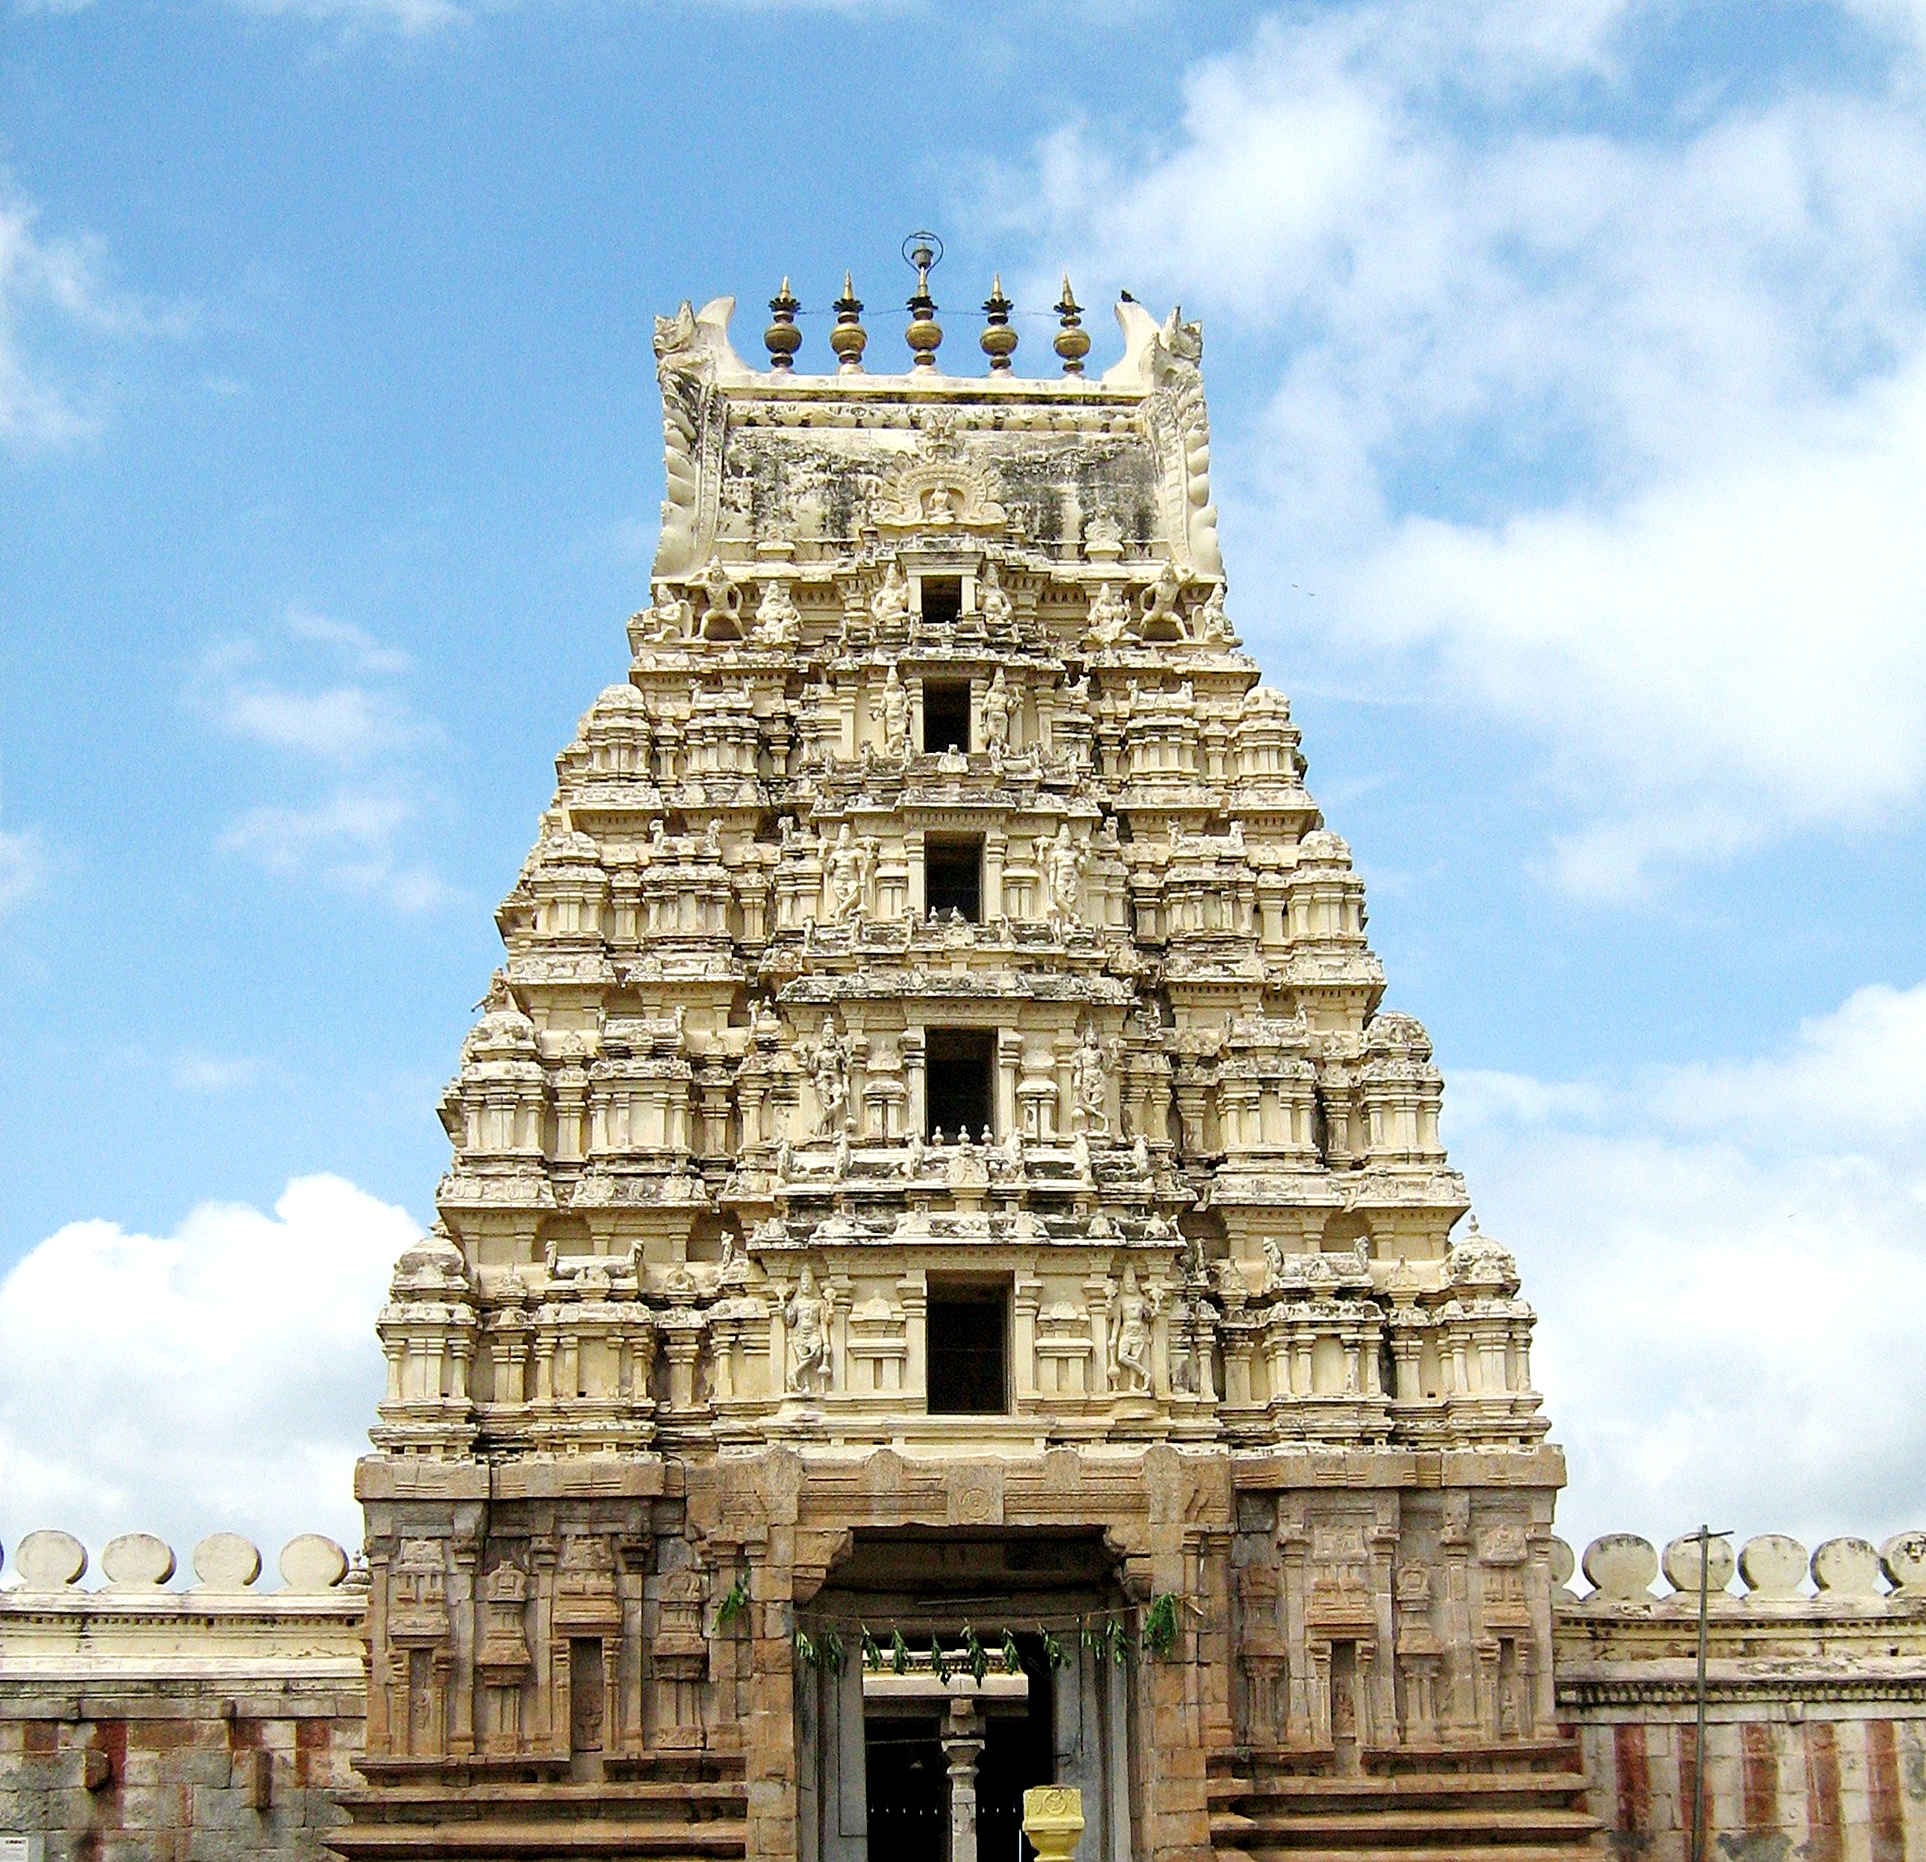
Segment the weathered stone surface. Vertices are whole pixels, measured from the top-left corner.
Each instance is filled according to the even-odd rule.
[[[71,1535],[61,1531],[44,1529],[27,1533],[16,1549],[13,1565],[23,1588],[32,1591],[56,1591],[76,1583],[85,1573],[88,1561],[85,1547]]]
[[[193,1554],[193,1566],[201,1587],[219,1591],[239,1591],[253,1585],[260,1575],[262,1564],[260,1552],[252,1542],[238,1534],[222,1532],[207,1536],[196,1544]]]
[[[102,1552],[101,1564],[110,1589],[138,1589],[164,1586],[172,1577],[177,1566],[172,1548],[154,1535],[143,1533],[128,1533],[110,1540]]]
[[[348,1559],[342,1548],[333,1541],[319,1534],[303,1534],[289,1541],[280,1552],[278,1567],[288,1591],[306,1594],[324,1594],[342,1583],[349,1569]]]
[[[1661,1564],[1665,1575],[1676,1591],[1698,1593],[1701,1581],[1701,1548],[1697,1533],[1677,1537],[1668,1542],[1662,1555]],[[1707,1541],[1704,1552],[1704,1581],[1707,1589],[1714,1594],[1727,1590],[1736,1569],[1733,1547],[1728,1539],[1714,1535]]]
[[[1660,1566],[1650,1542],[1634,1534],[1603,1534],[1588,1546],[1583,1559],[1584,1574],[1603,1596],[1614,1601],[1633,1601],[1645,1598]]]
[[[1852,1537],[1840,1537],[1823,1542],[1813,1553],[1811,1567],[1813,1581],[1822,1595],[1844,1598],[1873,1597],[1880,1593],[1881,1562],[1878,1550],[1868,1540]]]
[[[1767,1599],[1789,1599],[1799,1594],[1808,1574],[1809,1562],[1806,1548],[1796,1540],[1781,1534],[1764,1534],[1749,1540],[1742,1551],[1739,1562],[1741,1574],[1749,1591]]]

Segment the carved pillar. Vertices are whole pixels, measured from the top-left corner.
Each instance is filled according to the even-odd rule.
[[[962,1697],[951,1702],[942,1744],[949,1767],[950,1801],[950,1839],[949,1862],[978,1862],[976,1771],[984,1743],[975,1701]]]

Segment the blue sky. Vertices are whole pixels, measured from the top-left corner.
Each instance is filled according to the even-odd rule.
[[[660,483],[651,317],[733,291],[745,354],[785,272],[805,304],[803,367],[824,366],[825,304],[853,267],[880,359],[899,343],[903,233],[935,225],[952,366],[974,371],[975,306],[998,267],[1021,308],[1018,370],[1042,366],[1057,275],[1070,267],[1103,357],[1118,288],[1202,317],[1233,614],[1305,729],[1313,788],[1366,874],[1393,1002],[1427,1021],[1447,1073],[1450,1134],[1486,1227],[1516,1247],[1542,1316],[1539,1373],[1574,1464],[1568,1530],[1684,1531],[1711,1509],[1750,1529],[1882,1532],[1926,1518],[1926,1375],[1916,1343],[1926,1298],[1926,551],[1926,7],[1885,0],[1802,6],[1391,0],[1345,6],[648,4],[648,0],[98,0],[0,13],[0,1265],[0,1528],[353,1529],[344,1480],[373,1391],[372,1311],[405,1218],[425,1219],[445,1148],[432,1108],[497,951],[490,914],[524,854],[576,715],[625,665],[622,619],[643,602]]]

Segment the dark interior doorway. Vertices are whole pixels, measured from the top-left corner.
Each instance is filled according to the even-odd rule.
[[[927,1404],[930,1414],[998,1414],[1008,1411],[1009,1286],[1002,1283],[947,1283],[931,1280],[927,1296]]]
[[[923,749],[926,754],[939,754],[951,749],[967,752],[971,746],[971,686],[968,680],[925,680],[923,687]]]
[[[953,625],[960,617],[962,602],[962,578],[958,576],[924,576],[920,577],[921,615],[926,625]]]
[[[946,919],[954,911],[969,923],[980,922],[982,909],[982,872],[984,840],[981,836],[928,836],[925,842],[925,901],[929,913]]]
[[[993,1123],[993,1077],[995,1030],[982,1029],[932,1028],[926,1030],[926,1139],[940,1131],[952,1141],[966,1130],[973,1139],[981,1136]]]
[[[942,1862],[948,1851],[948,1770],[940,1742],[938,1717],[933,1713],[926,1716],[896,1715],[866,1718],[864,1730],[868,1850],[872,1858],[898,1857],[919,1862]]]

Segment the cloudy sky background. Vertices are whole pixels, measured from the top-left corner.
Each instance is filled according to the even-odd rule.
[[[1105,359],[1117,289],[1203,317],[1233,614],[1305,727],[1313,788],[1365,871],[1394,1002],[1430,1025],[1448,1078],[1448,1132],[1487,1229],[1516,1247],[1541,1316],[1538,1373],[1573,1468],[1562,1530],[1884,1532],[1926,1522],[1926,834],[1926,7],[1897,0],[1719,6],[1594,0],[1321,6],[647,4],[647,0],[65,0],[0,14],[0,1262],[0,1539],[59,1523],[97,1544],[115,1530],[357,1533],[346,1481],[380,1381],[371,1323],[393,1254],[428,1211],[444,1148],[431,1108],[496,951],[490,913],[526,848],[573,718],[623,666],[622,618],[642,602],[660,484],[650,317],[732,290],[745,354],[784,272],[805,302],[803,367],[827,363],[825,304],[853,266],[879,361],[900,343],[903,232],[933,223],[950,247],[936,280],[953,368],[975,373],[976,305],[998,267],[1021,304],[1019,370],[1046,362],[1056,278],[1070,268]]]

